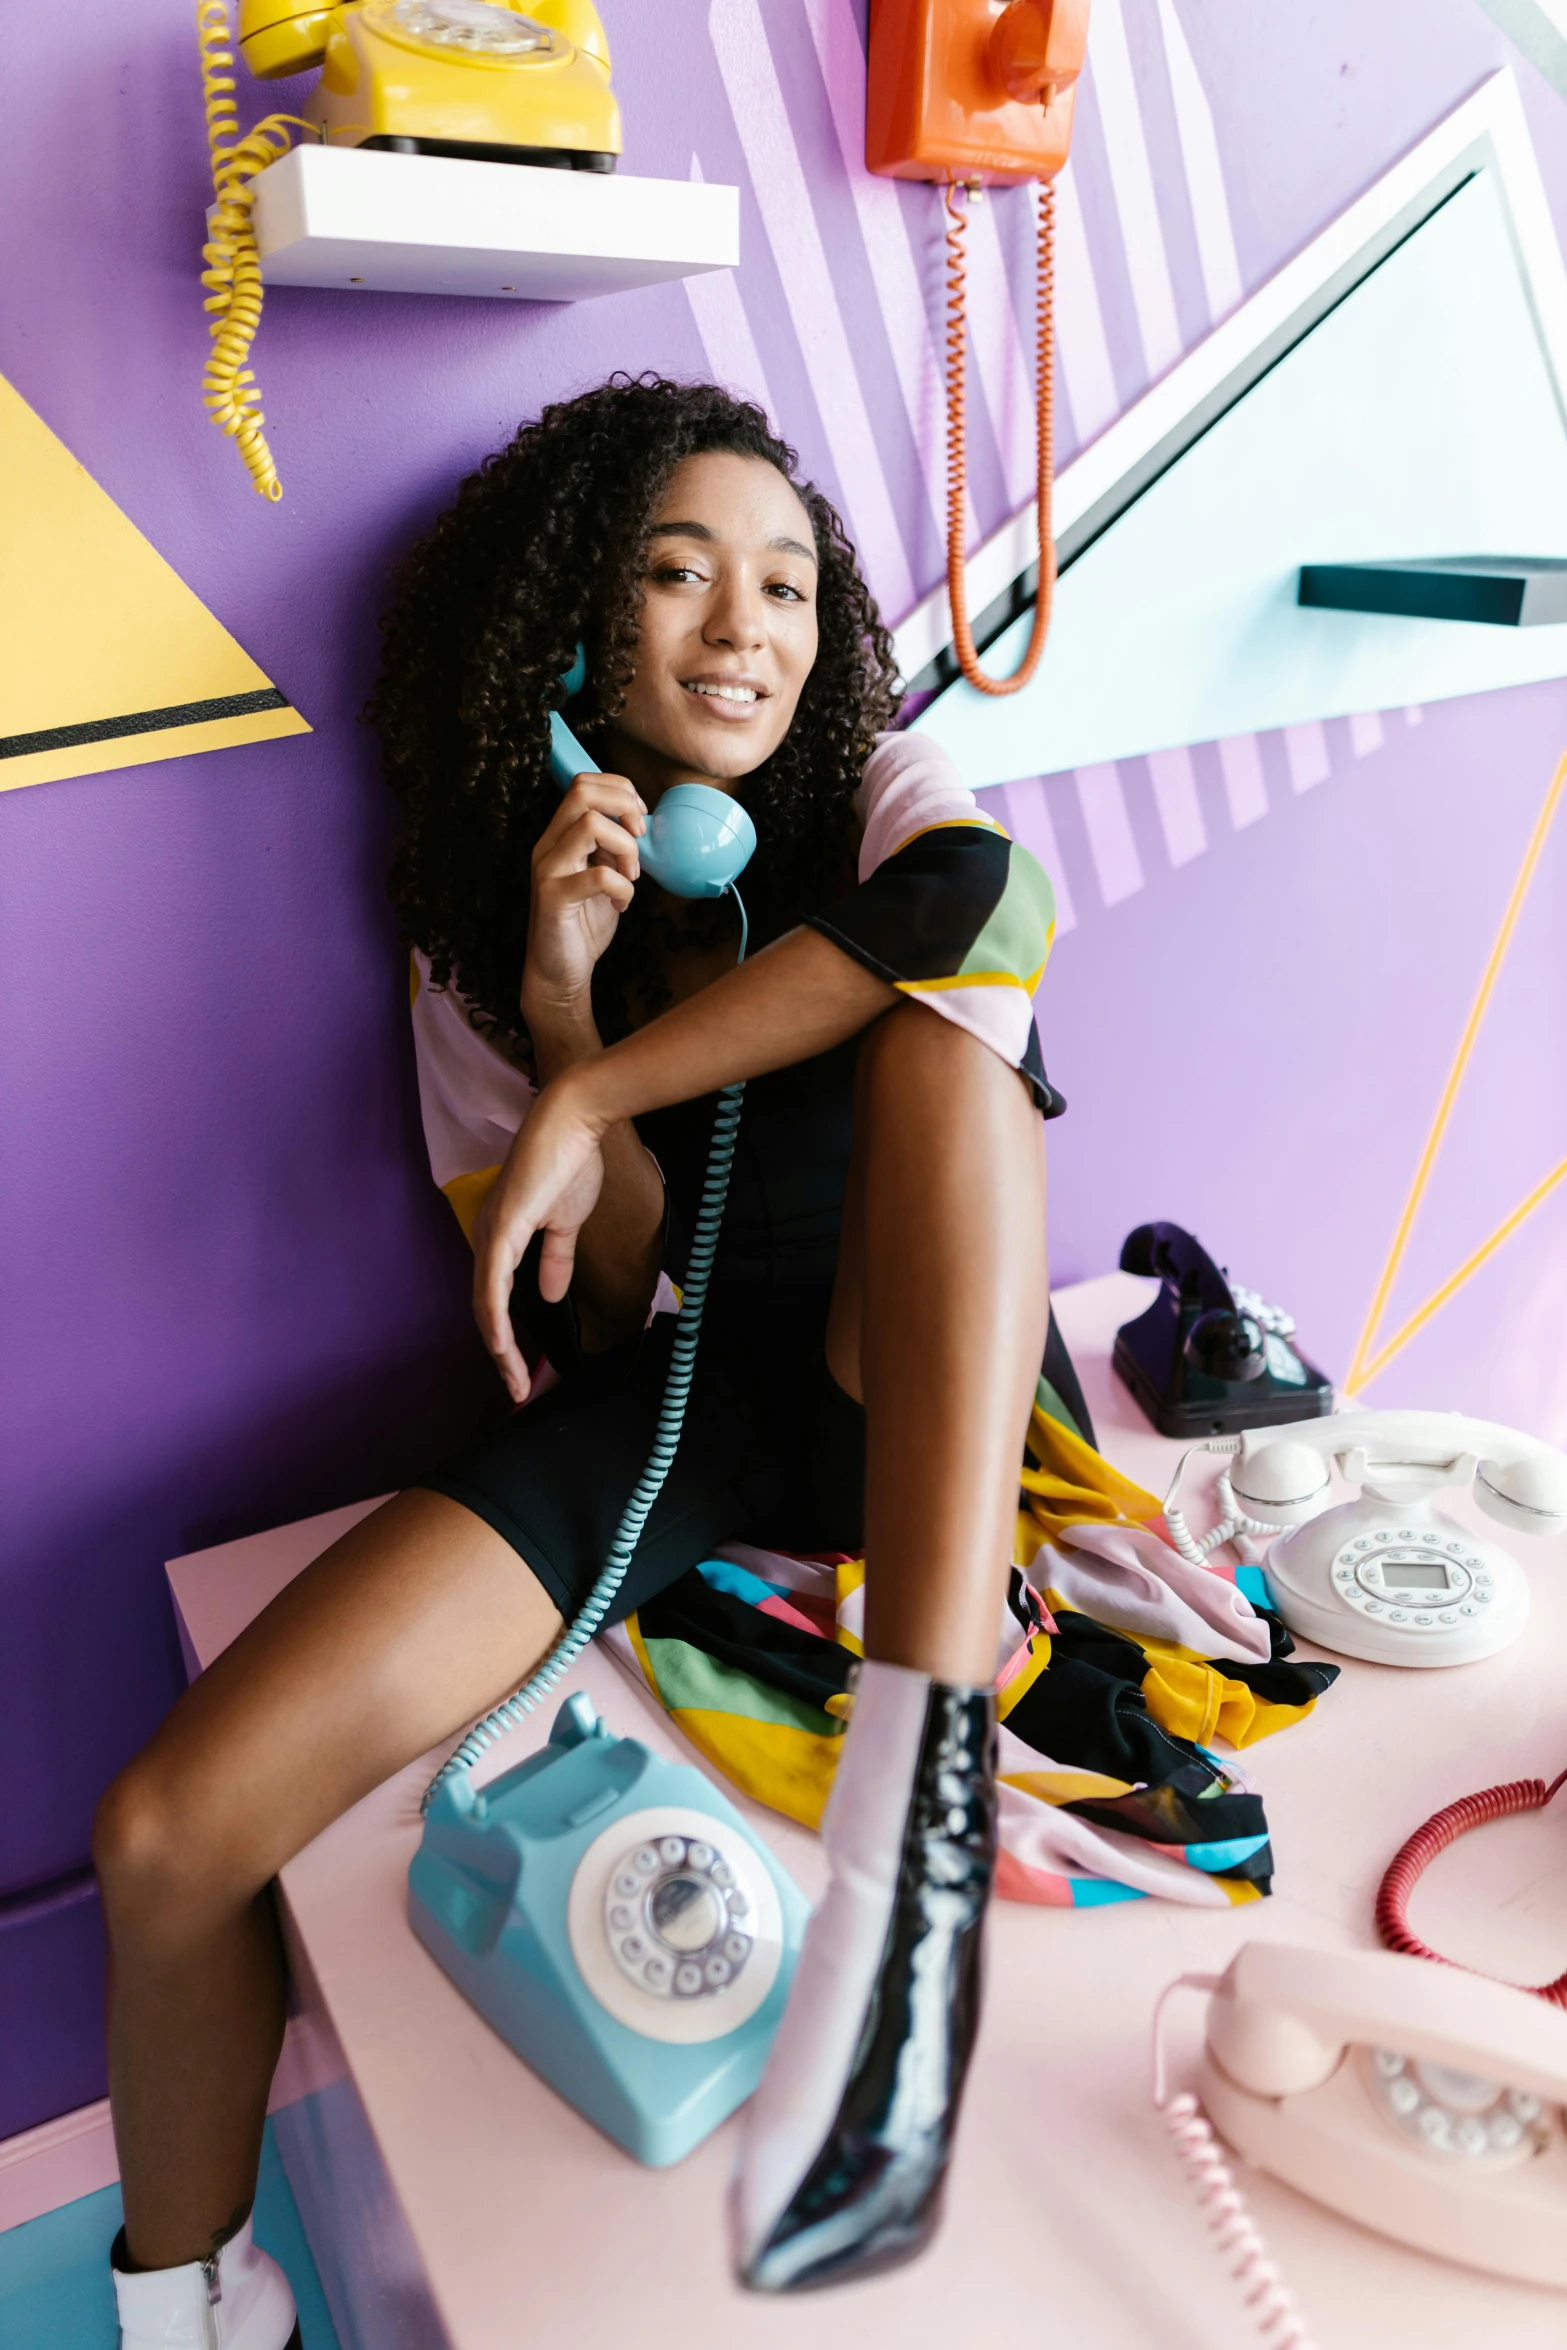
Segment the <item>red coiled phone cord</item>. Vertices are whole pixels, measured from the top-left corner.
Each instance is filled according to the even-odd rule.
[[[1537,1779],[1508,1783],[1464,1797],[1433,1816],[1407,1840],[1386,1871],[1378,1891],[1375,1913],[1377,1929],[1385,1945],[1394,1951],[1444,1964],[1457,1964],[1427,1946],[1409,1929],[1406,1905],[1414,1885],[1430,1861],[1470,1829],[1514,1815],[1543,1808],[1567,1782],[1567,1770],[1549,1784]],[[1520,1987],[1567,2009],[1567,1974],[1566,1970],[1550,1984]]]
[[[1021,665],[1009,679],[993,679],[980,666],[967,609],[965,505],[966,497],[966,213],[957,200],[959,183],[949,183],[946,190],[949,308],[947,347],[948,435],[948,517],[947,572],[954,647],[963,676],[978,690],[996,697],[1021,691],[1037,670],[1049,630],[1056,577],[1056,555],[1051,520],[1054,456],[1053,183],[1047,179],[1038,186],[1038,319],[1037,494],[1039,578],[1032,630]]]

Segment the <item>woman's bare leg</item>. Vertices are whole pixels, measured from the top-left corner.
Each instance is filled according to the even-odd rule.
[[[1026,1084],[991,1049],[927,1008],[904,1003],[877,1022],[860,1045],[851,1178],[827,1350],[832,1375],[867,1408],[865,1651],[869,1657],[923,1671],[944,1682],[986,1686],[994,1675],[1000,1614],[1014,1536],[1019,1466],[1048,1324],[1043,1131]]]
[[[524,1679],[561,1627],[553,1602],[514,1551],[483,1521],[446,1496],[410,1490],[361,1523],[294,1581],[184,1695],[150,1744],[104,1796],[94,1838],[111,1950],[109,2021],[111,2088],[130,2259],[148,2269],[205,2259],[250,2205],[269,2088],[284,2024],[284,1970],[269,1886],[280,1867],[345,1809]]]
[[[1013,1542],[1021,1449],[1048,1325],[1042,1141],[1038,1116],[1020,1077],[983,1044],[924,1007],[904,1004],[883,1016],[860,1044],[851,1181],[826,1354],[834,1377],[867,1406],[865,1657],[824,1824],[831,1878],[808,1932],[769,2067],[749,2110],[736,2207],[740,2274],[754,2290],[786,2293],[877,2272],[916,2256],[934,2232],[979,2014],[982,1932],[996,1853],[992,1686],[1002,1599]]]

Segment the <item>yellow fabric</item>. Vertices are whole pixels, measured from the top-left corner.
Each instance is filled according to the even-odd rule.
[[[850,1650],[855,1656],[862,1657],[865,1652],[862,1638],[846,1626],[843,1620],[845,1608],[855,1595],[863,1590],[865,1579],[865,1564],[863,1558],[840,1561],[835,1570],[836,1594],[836,1643]],[[852,1699],[844,1710],[852,1711]]]
[[[442,1189],[453,1209],[466,1239],[472,1246],[474,1224],[478,1210],[501,1171],[499,1165],[452,1178]]]
[[[1031,977],[1003,970],[968,973],[894,982],[895,989],[910,996],[975,987],[1002,986],[1020,989],[1031,996],[1037,991],[1045,967],[1043,963]]]
[[[1142,1687],[1151,1714],[1168,1732],[1205,1746],[1218,1734],[1238,1749],[1303,1719],[1314,1708],[1315,1698],[1299,1706],[1260,1699],[1246,1683],[1226,1676],[1222,1668],[1181,1647],[1153,1638],[1138,1638],[1149,1668]]]
[[[1052,1644],[1048,1634],[1039,1631],[1029,1638],[1027,1660],[1008,1680],[997,1696],[997,1718],[1004,1723],[1012,1710],[1049,1666]]]
[[[976,809],[973,814],[939,821],[917,829],[898,842],[896,850],[888,854],[898,854],[916,842],[935,832],[953,829],[985,829],[1010,842],[1011,836],[999,822]]]
[[[1055,1769],[999,1773],[999,1783],[1019,1789],[1040,1801],[1058,1807],[1074,1802],[1096,1799],[1113,1799],[1133,1792],[1133,1784],[1112,1776],[1085,1770]]]
[[[1026,1442],[1038,1466],[1023,1465],[1020,1472],[1021,1495],[1014,1563],[1029,1567],[1043,1542],[1056,1539],[1064,1528],[1077,1524],[1128,1521],[1141,1526],[1159,1518],[1162,1508],[1156,1497],[1117,1472],[1097,1451],[1035,1404]]]
[[[727,1713],[678,1708],[671,1715],[698,1749],[742,1792],[812,1829],[819,1828],[832,1783],[842,1736],[820,1736],[782,1723],[756,1721]]]
[[[835,1772],[842,1734],[819,1735],[785,1724],[752,1720],[740,1715],[697,1708],[673,1708],[669,1714],[696,1747],[727,1778],[754,1799],[814,1829],[819,1828]],[[659,1687],[636,1615],[632,1615],[624,1626],[650,1691],[661,1702]]]

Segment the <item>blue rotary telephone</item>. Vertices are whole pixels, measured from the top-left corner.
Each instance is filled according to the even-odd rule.
[[[780,2018],[807,1911],[796,1887],[697,1768],[661,1762],[636,1740],[614,1739],[580,1692],[561,1709],[544,1750],[477,1792],[471,1766],[495,1739],[542,1703],[605,1620],[678,1447],[745,1089],[742,1081],[720,1092],[703,1193],[688,1256],[679,1317],[651,1455],[624,1511],[604,1566],[580,1613],[527,1683],[468,1732],[425,1793],[425,1833],[409,1873],[409,1922],[432,1956],[513,2049],[585,2115],[650,2166],[676,2162],[753,2091]],[[677,785],[660,797],[638,850],[644,871],[682,898],[736,896],[745,954],[746,916],[734,884],[757,845],[751,818],[731,796],[705,785]],[[563,793],[580,773],[598,771],[558,712],[551,714],[551,773]],[[582,648],[563,682],[568,699],[586,682]]]
[[[788,1995],[808,1908],[797,1887],[698,1768],[663,1761],[635,1739],[615,1737],[581,1692],[561,1708],[545,1748],[476,1792],[466,1768],[446,1777],[431,1801],[409,1881],[409,1918],[417,1938],[508,2044],[579,2111],[650,2167],[676,2163],[753,2092]]]

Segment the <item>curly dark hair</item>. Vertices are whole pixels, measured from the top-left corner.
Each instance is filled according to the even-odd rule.
[[[796,488],[811,518],[819,564],[819,651],[785,742],[740,788],[760,843],[745,893],[757,941],[778,935],[835,892],[851,839],[851,803],[873,735],[893,721],[900,703],[892,647],[836,510],[814,486],[798,479],[796,453],[772,433],[761,410],[710,384],[621,375],[578,397],[552,405],[462,483],[454,502],[395,572],[380,678],[366,714],[380,736],[386,777],[406,819],[389,884],[407,942],[429,955],[434,984],[460,986],[484,1031],[530,1056],[518,1008],[527,937],[531,852],[559,801],[548,770],[548,719],[579,642],[587,649],[588,683],[570,711],[575,730],[589,736],[613,717],[634,672],[642,568],[650,519],[674,467],[699,452],[735,453],[768,461]],[[642,888],[595,973],[594,1008],[606,1040],[627,1032],[633,1005],[650,1014],[668,1000],[662,969],[674,933]]]

